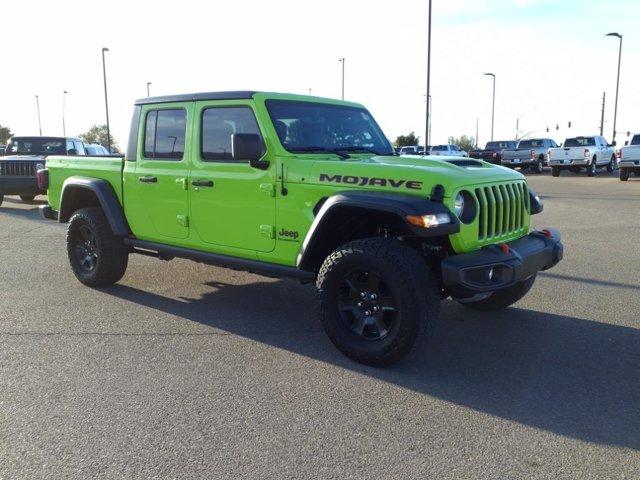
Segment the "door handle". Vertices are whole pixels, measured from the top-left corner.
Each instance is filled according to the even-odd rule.
[[[157,177],[153,176],[144,176],[138,178],[140,182],[145,183],[157,183]]]
[[[196,187],[212,187],[215,185],[214,184],[213,180],[192,180],[192,185]]]

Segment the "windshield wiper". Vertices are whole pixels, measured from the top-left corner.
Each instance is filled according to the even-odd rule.
[[[394,151],[386,153],[380,152],[370,148],[357,146],[350,146],[346,147],[342,147],[335,149],[340,151],[355,152],[361,151],[362,152],[367,152],[372,153],[376,155],[397,155]]]
[[[318,147],[311,146],[307,147],[304,147],[292,149],[287,149],[291,152],[327,153],[334,154],[338,156],[343,159],[351,158],[350,156],[337,150],[344,150],[342,149],[338,149],[336,150],[323,147]]]

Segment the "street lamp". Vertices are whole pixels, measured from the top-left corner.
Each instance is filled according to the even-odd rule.
[[[345,58],[343,57],[344,58],[340,58],[339,61],[342,65],[342,92],[341,96],[342,100],[344,100],[344,96],[345,74]]]
[[[147,82],[146,86],[147,90],[147,97],[150,97],[150,88],[149,88],[152,83],[153,82]]]
[[[426,112],[425,135],[425,150],[429,144],[430,136],[430,109],[431,105],[430,98],[431,100],[430,89],[430,77],[431,43],[431,26],[432,0],[429,0],[428,7],[428,30],[427,37],[428,35],[427,44],[427,75],[426,96],[427,100],[426,105]]]
[[[106,71],[105,62],[105,52],[109,51],[109,49],[103,46],[102,51],[103,77],[104,83],[105,104],[106,114],[107,139],[109,153],[111,153],[110,133],[109,116],[107,89]]]
[[[495,87],[496,75],[493,73],[491,73],[487,72],[489,73],[484,73],[485,76],[489,76],[493,77],[493,92],[492,109],[492,113],[491,132],[491,141],[495,140],[494,139],[494,128],[495,100]]]
[[[612,32],[605,35],[606,36],[611,36],[619,38],[619,51],[618,66],[617,75],[616,94],[614,108],[613,134],[612,142],[616,143],[615,142],[616,134],[617,107],[618,103],[618,93],[619,89],[620,69],[621,59],[622,39],[622,35],[616,32]]]
[[[62,115],[63,135],[64,136],[66,137],[65,115],[66,97],[67,93],[69,92],[65,90],[63,92],[63,96]]]
[[[37,95],[35,95],[36,102],[37,108],[38,121],[39,129],[39,135],[42,136],[41,120],[40,111],[39,100],[39,96]]]

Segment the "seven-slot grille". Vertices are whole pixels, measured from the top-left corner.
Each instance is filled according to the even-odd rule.
[[[478,213],[479,225],[478,235],[480,240],[485,240],[509,235],[524,228],[527,220],[527,216],[530,211],[530,200],[526,183],[505,183],[475,189],[475,194],[478,201],[479,209]]]
[[[7,160],[5,161],[0,160],[0,175],[7,176],[36,176],[36,162],[30,161]]]

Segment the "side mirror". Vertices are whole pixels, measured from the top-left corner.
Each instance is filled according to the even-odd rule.
[[[617,144],[617,142],[615,141],[613,141],[610,146],[613,147],[615,147]]]
[[[264,170],[269,167],[269,162],[261,159],[264,153],[264,149],[261,137],[257,134],[243,133],[231,134],[232,152],[232,156],[233,160],[244,161],[249,161],[251,167]]]
[[[624,145],[626,146],[629,145],[629,141],[625,141]]]
[[[67,151],[67,155],[71,156],[75,156],[79,154],[78,153],[76,149],[70,149]]]

